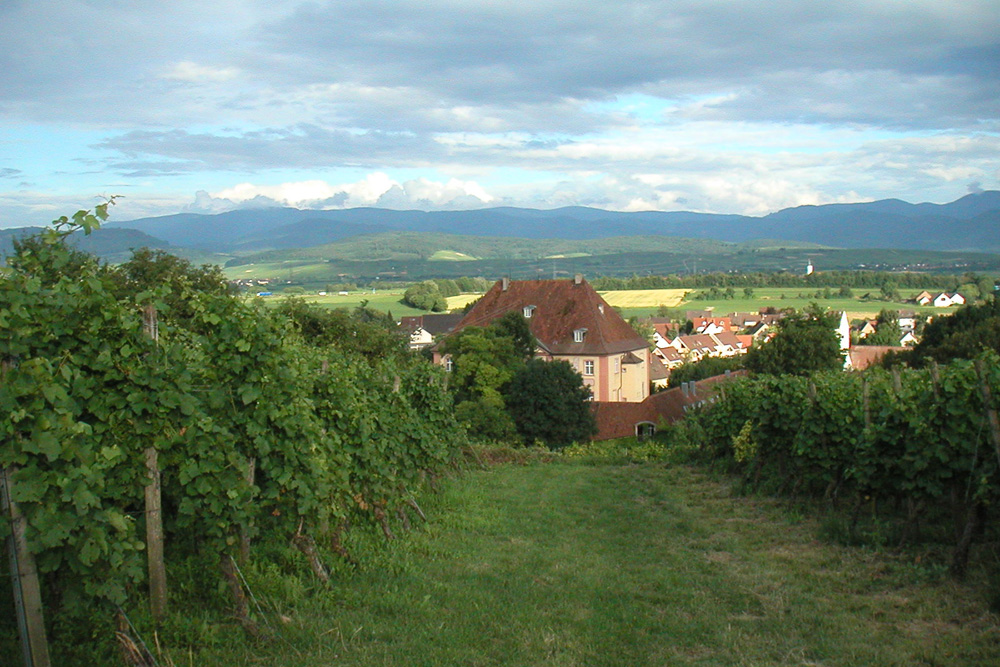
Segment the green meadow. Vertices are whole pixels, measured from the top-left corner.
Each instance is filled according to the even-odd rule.
[[[267,572],[252,574],[249,583],[272,618],[275,636],[266,643],[238,642],[239,629],[213,630],[219,644],[197,650],[173,648],[174,664],[374,666],[379,665],[539,665],[633,667],[673,665],[724,666],[834,666],[991,665],[1000,662],[1000,619],[988,609],[982,572],[961,584],[947,577],[944,556],[929,551],[897,552],[832,544],[817,540],[820,527],[810,514],[766,498],[738,496],[728,484],[695,468],[652,463],[626,465],[590,464],[564,459],[555,463],[506,464],[469,471],[444,482],[438,494],[421,500],[429,520],[389,543],[372,534],[350,545],[360,563],[358,569],[340,566],[327,588],[310,582],[306,568],[298,566],[299,583],[277,585]]]

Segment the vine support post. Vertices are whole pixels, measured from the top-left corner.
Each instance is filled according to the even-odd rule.
[[[988,423],[991,436],[998,460],[1000,463],[1000,419],[998,419],[998,414],[993,402],[992,394],[987,379],[983,360],[979,359],[974,363],[979,380],[985,415]]]
[[[158,452],[153,444],[145,448],[145,460],[149,482],[145,489],[145,509],[147,554],[151,613],[155,621],[160,622],[166,616],[168,593],[164,556],[164,536],[162,524],[162,508],[161,475],[158,463]],[[157,312],[154,305],[146,305],[143,310],[143,328],[145,335],[155,343],[158,341],[158,325]]]
[[[8,539],[11,565],[11,575],[25,667],[51,667],[42,605],[39,579],[33,555],[29,549],[26,537],[26,521],[18,506],[11,497],[11,480],[17,468],[0,468],[0,495],[4,512],[10,519],[11,535]]]
[[[252,525],[241,524],[239,528],[239,562],[242,566],[249,562],[251,545],[251,538],[250,536]],[[251,456],[247,463],[247,469],[244,478],[248,487],[252,489],[255,483],[256,469],[256,457]]]

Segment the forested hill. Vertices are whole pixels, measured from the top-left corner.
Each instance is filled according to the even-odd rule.
[[[560,239],[593,239],[620,236],[666,236],[734,242],[768,238],[846,248],[890,248],[1000,252],[1000,191],[989,191],[966,196],[949,204],[913,204],[893,199],[867,203],[794,207],[762,217],[705,214],[690,212],[619,212],[580,207],[540,210],[503,207],[476,210],[445,212],[404,211],[370,208],[337,210],[247,209],[211,215],[183,214],[113,223],[108,226],[135,229],[177,246],[217,252],[241,253],[274,249],[310,247],[368,234],[403,230],[481,236]]]

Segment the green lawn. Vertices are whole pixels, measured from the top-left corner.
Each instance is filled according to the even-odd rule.
[[[728,487],[691,468],[650,464],[622,466],[557,463],[479,469],[445,483],[441,494],[424,502],[431,520],[384,549],[353,545],[363,564],[359,571],[338,570],[329,589],[306,585],[282,611],[287,617],[269,645],[244,645],[235,652],[194,654],[195,664],[318,665],[561,665],[633,667],[671,665],[736,666],[1000,665],[1000,621],[987,610],[980,579],[963,586],[949,580],[936,560],[911,554],[895,555],[819,543],[815,522],[770,501],[733,496]],[[178,649],[173,657],[177,665],[188,664],[189,651]],[[267,585],[259,584],[258,593],[268,605]]]
[[[875,317],[881,309],[904,310],[914,310],[921,313],[934,314],[952,313],[954,308],[942,309],[919,307],[912,303],[900,302],[888,302],[876,300],[863,301],[859,298],[869,290],[854,289],[855,298],[815,299],[816,289],[810,290],[803,288],[754,288],[753,296],[749,299],[744,297],[742,288],[735,288],[736,299],[693,299],[695,292],[708,290],[697,290],[688,295],[688,300],[677,306],[677,310],[697,310],[711,308],[717,313],[723,316],[733,312],[755,312],[764,307],[804,309],[814,302],[827,309],[838,311],[847,311],[849,318]],[[622,310],[624,317],[655,315],[657,308],[627,308]],[[908,298],[917,294],[921,290],[901,291],[902,298]],[[878,297],[878,289],[871,291],[872,296]]]
[[[367,306],[383,312],[391,312],[395,319],[404,316],[426,314],[427,312],[412,307],[403,303],[402,298],[404,290],[400,289],[384,290],[353,290],[346,295],[333,294],[321,295],[314,293],[307,293],[298,297],[326,308],[343,308],[352,309],[367,301]],[[286,296],[280,292],[280,288],[276,288],[273,296],[265,297],[265,303],[277,304]]]

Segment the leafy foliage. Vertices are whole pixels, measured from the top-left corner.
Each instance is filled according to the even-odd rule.
[[[779,321],[777,334],[773,339],[750,349],[744,362],[747,369],[757,373],[805,375],[818,371],[835,370],[843,367],[843,357],[836,328],[837,324],[835,314],[823,312],[815,305],[804,313],[788,316]]]
[[[539,359],[530,359],[517,373],[506,387],[504,392],[507,405],[521,436],[529,443],[540,441],[555,449],[564,447],[574,442],[587,440],[597,432],[596,422],[590,407],[591,391],[583,383],[583,377],[566,361],[547,361]]]
[[[151,446],[159,452],[166,538],[174,559],[200,558],[206,552],[223,561],[256,535],[307,536],[315,533],[336,540],[345,519],[355,525],[370,522],[388,531],[388,518],[406,506],[414,489],[449,463],[463,440],[441,370],[403,352],[403,342],[390,332],[384,316],[362,306],[349,313],[320,311],[291,300],[275,311],[231,295],[217,268],[197,267],[161,252],[140,250],[120,269],[108,268],[65,244],[68,233],[94,228],[107,214],[105,206],[60,220],[37,236],[20,242],[0,283],[0,466],[13,471],[12,496],[26,517],[29,542],[45,585],[48,613],[69,614],[133,601],[145,579],[143,499],[147,478],[144,451]],[[156,342],[143,322],[143,307],[156,305],[159,316]],[[0,538],[10,529],[2,520]]]
[[[447,310],[447,301],[436,282],[432,280],[428,280],[414,285],[410,287],[404,292],[403,298],[403,302],[415,308],[431,311],[438,312]]]
[[[962,550],[968,556],[968,545],[959,536],[971,536],[1000,498],[1000,443],[989,425],[1000,387],[1000,357],[990,351],[975,361],[961,360],[945,366],[921,370],[816,373],[810,377],[760,375],[726,384],[722,399],[689,419],[687,426],[698,431],[702,452],[745,476],[749,486],[800,496],[851,500],[859,510],[865,504],[875,509],[884,503],[907,508],[900,534],[903,541],[927,524],[941,525],[944,533],[959,540],[953,569],[962,572]]]
[[[925,326],[921,340],[913,349],[911,359],[914,365],[924,365],[933,360],[939,363],[946,363],[952,360],[973,358],[988,349],[1000,354],[1000,301],[995,297],[990,297],[981,304],[962,306],[950,316],[936,318]]]

